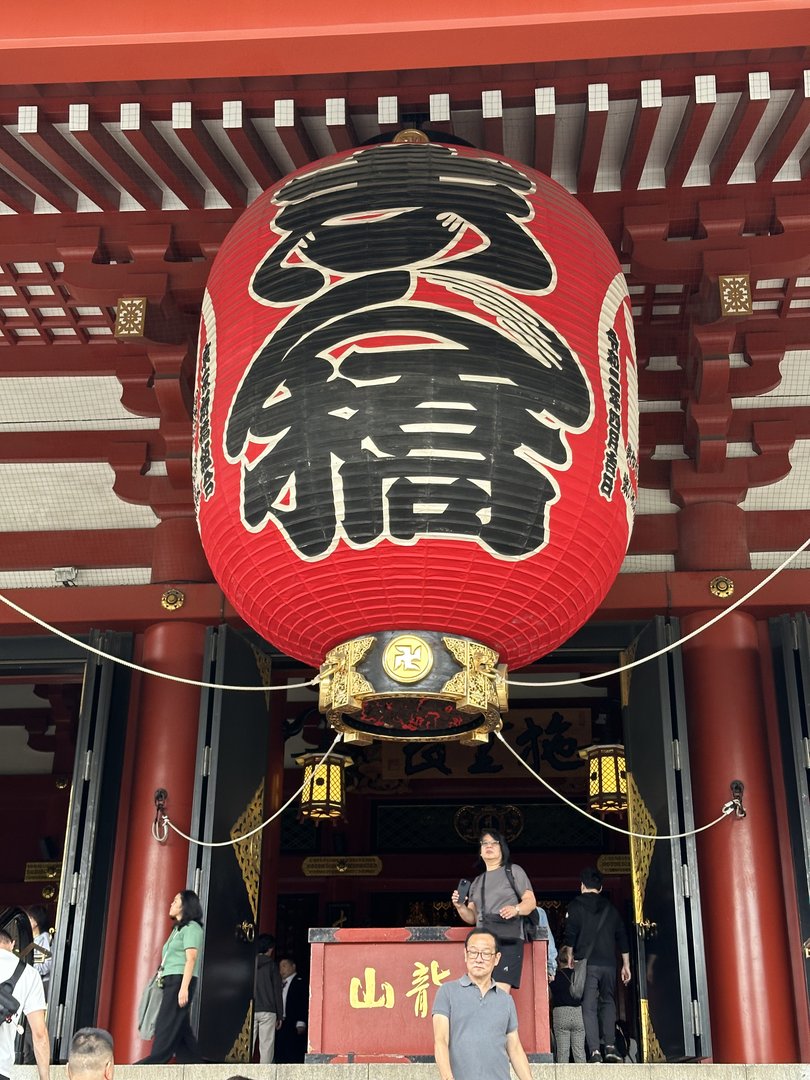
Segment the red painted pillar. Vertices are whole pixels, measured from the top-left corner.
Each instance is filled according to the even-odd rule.
[[[731,797],[729,783],[736,779],[743,781],[746,818],[728,820],[697,836],[702,915],[705,940],[714,1062],[722,1063],[779,1063],[799,1061],[795,1002],[786,977],[773,975],[786,969],[774,958],[787,940],[785,905],[778,857],[777,832],[760,677],[757,627],[754,618],[737,610],[683,647],[692,784],[696,821],[699,825],[716,817],[721,806]],[[704,624],[715,612],[706,611],[682,619],[683,633]]]
[[[167,911],[174,894],[187,885],[188,844],[171,831],[165,844],[158,844],[151,835],[155,790],[161,786],[169,792],[167,811],[180,828],[188,829],[192,801],[200,701],[200,688],[145,675],[142,682],[132,769],[131,797],[119,813],[127,819],[121,876],[121,897],[117,939],[113,960],[115,970],[110,1019],[118,1063],[130,1063],[147,1053],[148,1047],[137,1034],[137,1008],[142,988],[159,965],[160,949],[171,927]],[[206,626],[192,623],[168,621],[151,626],[144,632],[142,664],[151,670],[201,679]]]

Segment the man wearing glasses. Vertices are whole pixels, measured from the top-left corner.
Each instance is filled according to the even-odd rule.
[[[532,1080],[530,1065],[519,1038],[516,1008],[512,997],[496,985],[491,975],[500,959],[499,944],[495,935],[488,931],[477,929],[470,932],[465,941],[466,974],[459,979],[442,985],[437,992],[433,1005],[434,1053],[440,1080],[510,1080],[510,1062],[519,1080]]]

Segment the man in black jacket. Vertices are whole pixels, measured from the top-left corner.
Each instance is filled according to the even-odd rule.
[[[259,1045],[259,1061],[263,1064],[273,1063],[276,1032],[281,1026],[283,1009],[282,1000],[282,982],[278,967],[272,957],[276,939],[270,934],[261,934],[257,940],[257,952],[254,1001],[254,1036]]]
[[[303,978],[297,974],[295,961],[288,957],[279,960],[279,968],[282,980],[283,992],[283,1020],[277,1036],[275,1059],[276,1063],[303,1063],[306,1052],[307,1040],[306,1030],[308,1017],[308,987]]]
[[[602,893],[602,875],[596,868],[586,867],[581,874],[580,896],[571,901],[567,910],[563,944],[573,946],[575,959],[587,958],[587,976],[582,1006],[590,1062],[601,1062],[600,1039],[604,1046],[604,1060],[615,1063],[622,1060],[615,1047],[616,1006],[616,950],[622,957],[621,979],[625,985],[630,982],[629,944],[625,926],[616,908]]]

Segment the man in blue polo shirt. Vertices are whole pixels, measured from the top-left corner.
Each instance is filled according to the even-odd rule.
[[[510,1080],[510,1062],[519,1080],[532,1080],[530,1066],[518,1035],[517,1013],[512,996],[496,986],[491,975],[500,959],[497,937],[488,931],[475,929],[466,937],[465,956],[468,974],[455,981],[443,984],[437,992],[433,1005],[434,1053],[441,1080]]]

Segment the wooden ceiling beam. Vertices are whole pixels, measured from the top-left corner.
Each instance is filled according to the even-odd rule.
[[[0,433],[0,461],[20,464],[27,464],[57,462],[107,462],[116,453],[119,446],[131,444],[136,437],[139,445],[145,447],[146,461],[163,460],[164,448],[163,439],[156,429],[105,430],[19,431]],[[191,425],[189,421],[187,434],[189,447],[191,442]]]
[[[581,144],[577,174],[577,192],[593,192],[601,158],[608,115],[608,83],[589,84],[584,132]]]
[[[765,184],[773,180],[785,163],[810,125],[810,70],[804,72],[802,87],[795,89],[792,96],[769,138],[755,162],[755,173],[757,182]]]
[[[178,102],[173,105],[172,127],[174,134],[222,197],[234,208],[241,208],[247,205],[247,188],[243,180],[216,144],[213,138],[200,118],[194,114],[191,102]]]
[[[795,550],[805,541],[810,533],[810,509],[804,510],[745,511],[743,519],[749,552]],[[656,554],[676,554],[680,544],[678,533],[678,514],[673,513],[663,514],[640,515],[636,517],[628,549],[629,555]]]
[[[556,93],[554,85],[534,88],[534,110],[535,114],[534,129],[534,152],[533,163],[535,168],[546,175],[551,176],[553,165],[556,116]]]
[[[121,188],[146,209],[161,210],[164,192],[146,173],[132,156],[128,155],[101,122],[93,117],[88,107],[80,106],[80,115],[71,107],[70,133]]]
[[[274,114],[274,123],[275,129],[296,169],[302,168],[319,157],[313,146],[304,126],[299,112],[296,108],[295,103],[292,99],[276,100]]]
[[[482,148],[491,153],[499,155],[504,154],[504,131],[502,94],[500,90],[484,90],[481,96],[482,120]]]
[[[718,184],[727,184],[748,147],[770,101],[770,88],[767,72],[756,72],[749,75],[749,86],[742,94],[729,123],[713,157],[710,166],[710,182]]]
[[[124,138],[171,191],[191,210],[204,209],[205,201],[205,191],[202,185],[171,148],[149,119],[141,123],[140,106],[136,103],[122,105],[121,133]]]
[[[168,22],[165,2],[145,0],[133,8],[117,10],[114,35],[104,21],[109,9],[98,1],[51,12],[48,18],[36,20],[27,5],[10,7],[4,18],[5,53],[1,80],[5,83],[57,84],[75,79],[77,70],[87,82],[181,78],[200,79],[262,77],[268,70],[288,76],[324,73],[407,71],[413,67],[576,62],[610,56],[620,58],[653,55],[664,46],[672,55],[706,51],[790,48],[805,40],[806,8],[792,0],[750,0],[743,6],[717,0],[646,0],[617,10],[616,5],[577,4],[553,0],[542,5],[508,4],[494,11],[490,3],[414,5],[389,10],[366,2],[336,17],[332,3],[316,0],[292,10],[271,5],[232,6],[224,19],[221,2],[202,0]]]
[[[690,169],[716,106],[716,85],[715,76],[696,76],[694,94],[690,98],[670,152],[665,168],[666,187],[676,189],[681,187]]]
[[[154,536],[152,528],[131,529],[103,529],[64,531],[22,532],[5,532],[0,547],[0,571],[47,569],[57,566],[71,566],[91,568],[151,566]]]
[[[17,214],[33,214],[36,202],[36,195],[6,171],[0,169],[0,200]]]
[[[226,137],[260,188],[264,190],[272,186],[281,178],[281,174],[269,150],[265,145],[249,113],[245,111],[241,101],[229,101],[223,103],[223,130]]]
[[[104,211],[119,211],[121,197],[120,191],[74,148],[56,127],[47,122],[40,122],[37,109],[29,107],[22,110],[17,129],[19,138],[40,156],[50,168]]]
[[[356,148],[360,143],[351,117],[348,111],[346,98],[327,98],[325,102],[325,120],[327,129],[332,139],[337,152],[347,151]]]
[[[78,195],[63,179],[44,166],[29,150],[0,125],[0,165],[19,183],[24,185],[62,213],[73,213],[77,210]]]
[[[644,80],[641,87],[641,95],[636,104],[633,121],[621,170],[621,185],[623,189],[634,190],[638,187],[661,116],[662,96],[660,80]]]

